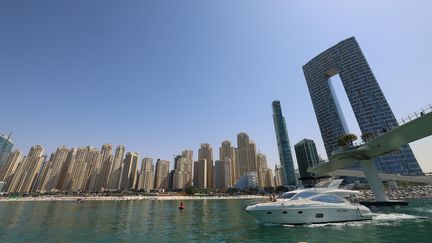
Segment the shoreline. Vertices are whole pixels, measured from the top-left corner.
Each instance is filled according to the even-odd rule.
[[[4,197],[0,198],[0,202],[23,202],[52,201],[71,202],[94,201],[137,201],[141,200],[162,201],[201,200],[228,200],[261,199],[265,199],[269,196],[255,195],[227,196],[174,196],[168,195],[166,196],[49,196],[27,197],[20,197],[14,198]]]
[[[420,186],[416,185],[417,186],[410,186],[400,187],[397,189],[388,189],[386,190],[386,194],[390,200],[404,200],[424,198],[432,198],[432,185],[424,185]],[[351,199],[354,201],[361,201],[374,200],[374,198],[373,194],[371,190],[359,190],[360,194],[356,195],[354,195]]]
[[[164,201],[175,200],[173,201],[202,200],[236,200],[259,199],[268,199],[268,195],[245,195],[229,196],[225,195],[221,196],[196,196],[174,195],[159,195],[145,196],[141,195],[127,196],[98,196],[94,195],[88,196],[52,196],[46,195],[44,196],[39,196],[33,197],[29,196],[25,197],[0,197],[0,202],[17,202],[52,201],[70,202],[87,201],[120,201],[143,200]],[[425,185],[423,186],[415,186],[401,187],[396,190],[391,190],[387,189],[386,193],[389,199],[394,200],[405,200],[421,198],[432,198],[432,185]],[[369,190],[363,190],[359,190],[359,195],[354,195],[350,198],[350,201],[355,202],[367,200],[374,200],[373,193]]]

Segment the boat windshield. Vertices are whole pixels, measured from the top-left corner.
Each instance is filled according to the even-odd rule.
[[[342,198],[335,195],[327,194],[323,194],[325,195],[319,195],[314,197],[309,200],[314,201],[329,203],[345,203],[346,201]]]
[[[284,193],[277,198],[284,199],[289,199],[293,197],[293,196],[297,194],[298,193],[289,192],[285,192],[287,193]]]
[[[309,191],[305,191],[303,192],[297,193],[296,195],[291,198],[291,200],[297,200],[304,199],[308,198],[312,196],[318,195],[318,193],[317,192]]]

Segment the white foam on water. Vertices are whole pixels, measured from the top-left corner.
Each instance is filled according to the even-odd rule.
[[[309,228],[330,227],[328,226],[339,228],[348,226],[353,227],[360,227],[366,225],[371,225],[369,224],[376,225],[385,226],[392,225],[400,221],[425,219],[427,218],[413,215],[393,213],[388,214],[378,213],[373,216],[372,220],[346,222],[334,223],[311,224],[297,226],[291,225],[282,225],[285,227],[305,227]]]
[[[378,213],[373,216],[373,221],[392,221],[409,220],[416,219],[420,219],[423,217],[412,215],[404,214],[392,213],[388,214]]]
[[[432,209],[426,208],[428,209],[422,208],[416,208],[413,210],[423,213],[427,212],[425,213],[432,213]]]
[[[297,227],[294,225],[281,225],[284,227]]]

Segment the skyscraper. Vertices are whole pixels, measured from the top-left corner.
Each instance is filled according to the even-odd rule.
[[[227,140],[223,141],[219,151],[219,159],[222,161],[226,161],[230,163],[230,174],[231,176],[230,181],[230,185],[232,185],[238,180],[239,176],[237,172],[237,163],[235,149],[231,144],[231,142]]]
[[[142,161],[140,173],[139,175],[138,190],[143,190],[147,192],[153,189],[154,178],[153,175],[154,167],[152,158],[144,158]]]
[[[122,172],[120,180],[120,184],[119,189],[122,190],[128,190],[135,189],[136,180],[137,174],[138,154],[139,153],[132,152],[128,152],[126,155],[122,168]]]
[[[22,163],[24,157],[23,156],[22,152],[19,150],[14,150],[13,152],[9,153],[9,155],[6,161],[1,168],[0,173],[0,181],[4,181],[5,182],[5,186],[3,187],[3,191],[7,191],[8,187],[9,187],[14,176],[17,171]]]
[[[282,174],[281,168],[276,165],[275,166],[275,172],[274,179],[275,187],[281,186],[283,185]]]
[[[359,126],[362,133],[369,133],[376,136],[398,126],[397,122],[390,107],[355,38],[351,37],[343,41],[328,49],[311,60],[303,66],[303,70],[318,122],[326,151],[329,158],[337,147],[337,142],[338,138],[348,133],[347,127],[344,121],[343,115],[337,100],[336,95],[332,87],[331,77],[338,74],[341,79]],[[412,174],[422,174],[422,171],[408,144],[401,147],[400,151],[374,159],[376,166],[379,171],[389,173]]]
[[[155,178],[154,189],[168,189],[168,181],[169,165],[169,161],[165,160],[161,160],[159,158],[156,164]]]
[[[11,133],[9,136],[1,135],[0,138],[0,168],[1,168],[7,158],[13,147],[13,144],[11,140],[10,141]]]
[[[206,183],[208,188],[214,188],[213,185],[213,151],[211,145],[206,143],[202,143],[200,148],[198,152],[198,160],[204,160],[204,158],[207,162],[207,167],[206,165],[207,173],[207,177],[206,175],[207,181]]]
[[[125,150],[125,146],[121,145],[119,145],[116,149],[115,154],[112,165],[110,177],[109,178],[108,189],[113,190],[117,190],[119,189],[119,185],[121,174],[122,163],[124,158]]]
[[[269,168],[270,169],[267,169],[266,177],[265,184],[266,182],[266,187],[275,187],[274,178],[272,170]]]
[[[257,156],[257,170],[258,182],[258,186],[261,188],[263,188],[267,186],[266,179],[268,170],[267,163],[267,159],[265,155],[261,153],[258,153]]]
[[[193,151],[191,150],[184,150],[182,153],[182,158],[185,158],[189,160],[193,160]]]
[[[296,187],[296,182],[293,162],[290,144],[286,124],[285,119],[282,113],[282,109],[279,100],[272,101],[273,114],[273,118],[275,129],[276,136],[278,147],[279,156],[283,171],[283,177],[282,179],[285,186],[292,187]]]
[[[57,189],[57,183],[60,177],[60,173],[63,166],[63,164],[66,160],[69,150],[64,146],[60,146],[44,166],[44,168],[41,176],[39,182],[39,187],[41,191],[45,191],[49,192]]]
[[[64,169],[65,175],[62,183],[62,187],[61,190],[64,191],[70,191],[72,184],[72,174],[77,164],[77,157],[78,149],[76,148],[72,148],[69,152],[68,157],[66,161],[68,164],[68,166],[67,171],[65,167]]]
[[[44,149],[39,145],[34,145],[30,150],[28,154],[20,167],[14,177],[8,190],[9,193],[28,193],[32,192],[33,187],[39,174],[42,164],[45,158],[43,154]]]
[[[112,152],[112,145],[110,144],[104,144],[101,149],[102,160],[101,169],[98,176],[99,178],[99,182],[98,180],[99,186],[97,187],[107,189],[108,187],[109,178],[111,173],[112,165],[113,161]]]
[[[192,185],[193,181],[193,151],[191,150],[184,150],[182,153],[182,159],[184,162],[184,166],[185,166],[184,170],[185,172],[184,183],[185,187],[189,187]]]
[[[238,146],[235,150],[236,153],[237,167],[239,177],[249,173],[252,172],[257,172],[256,163],[256,146],[254,142],[249,139],[249,136],[245,133],[242,132],[237,135],[237,146]]]
[[[192,184],[192,173],[193,167],[192,169],[193,164],[192,159],[193,152],[190,150],[184,150],[181,155],[175,157],[175,165],[173,177],[173,189],[177,190],[181,189],[181,190],[191,186]]]
[[[207,174],[208,176],[207,169],[208,162],[204,159],[201,160],[197,161],[194,162],[194,176],[193,178],[194,186],[197,187],[207,188]]]
[[[226,189],[231,185],[231,175],[230,171],[231,169],[230,162],[225,160],[216,160],[215,163],[214,172],[215,170],[214,176],[215,174],[215,188],[221,190]]]
[[[59,171],[55,179],[55,181],[53,187],[60,191],[65,191],[65,181],[67,178],[67,176],[69,169],[70,166],[75,163],[76,154],[77,150],[76,148],[73,148],[68,151],[68,153],[66,159],[63,163],[59,170]]]
[[[92,192],[97,192],[101,190],[99,183],[100,179],[99,175],[102,169],[102,155],[100,151],[99,151],[95,148],[91,148],[90,153],[88,159],[88,163],[86,168],[88,171],[88,175],[89,175],[87,180],[83,181],[84,182],[86,187],[82,190]]]
[[[298,165],[300,177],[299,180],[301,180],[304,186],[312,186],[314,183],[313,174],[307,171],[309,168],[317,166],[319,162],[319,158],[315,144],[313,140],[303,139],[294,146]]]
[[[89,174],[90,160],[89,162],[90,152],[93,149],[89,146],[85,147],[82,147],[78,148],[74,168],[72,169],[71,176],[71,180],[68,191],[75,192],[77,192],[84,191],[86,187],[86,183],[83,182],[88,180],[89,176]]]

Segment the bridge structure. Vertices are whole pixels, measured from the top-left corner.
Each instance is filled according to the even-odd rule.
[[[376,200],[378,205],[381,203],[387,205],[393,203],[386,195],[382,181],[384,179],[424,183],[432,184],[432,180],[426,176],[404,176],[379,173],[372,159],[376,157],[394,152],[399,151],[400,146],[413,142],[432,135],[432,104],[428,107],[405,118],[399,123],[400,125],[387,131],[379,136],[368,141],[361,145],[350,147],[341,151],[334,152],[328,162],[309,169],[308,171],[314,173],[321,175],[326,174],[354,176],[363,174],[366,178]],[[342,169],[360,162],[362,171],[347,171]]]
[[[384,173],[378,173],[379,178],[383,181],[391,181],[410,182],[426,184],[432,184],[432,176],[411,176],[394,174]],[[363,171],[347,170],[337,170],[327,173],[331,176],[343,176],[356,177],[363,178],[365,177],[365,173]]]

